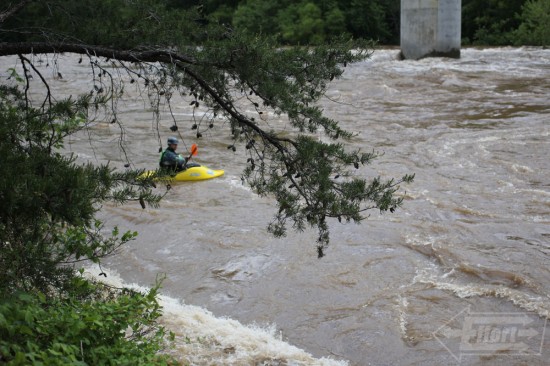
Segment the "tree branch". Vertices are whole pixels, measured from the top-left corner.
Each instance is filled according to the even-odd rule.
[[[245,125],[253,130],[277,148],[280,152],[284,153],[285,149],[280,142],[292,143],[292,140],[279,138],[267,133],[261,129],[254,123],[238,112],[226,101],[203,79],[197,74],[185,66],[189,65],[198,64],[194,60],[179,53],[166,50],[121,50],[98,46],[94,46],[83,44],[65,43],[26,42],[24,43],[0,43],[0,56],[35,53],[33,54],[50,53],[74,53],[116,59],[120,61],[135,62],[159,62],[167,64],[175,64],[180,70],[196,80],[199,85],[224,109],[241,124]]]
[[[122,61],[135,62],[157,62],[172,63],[176,61],[194,65],[195,61],[179,53],[166,50],[124,50],[114,49],[106,47],[75,43],[71,43],[29,42],[22,42],[16,43],[0,42],[0,56],[5,56],[21,54],[35,54],[58,53],[72,53],[117,59]]]
[[[12,3],[8,4],[8,8],[0,13],[0,23],[2,23],[8,18],[12,16],[30,2],[30,0],[23,0],[18,3],[12,6]]]

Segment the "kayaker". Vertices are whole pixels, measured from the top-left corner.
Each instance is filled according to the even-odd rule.
[[[185,163],[186,159],[179,154],[176,153],[177,148],[178,144],[178,139],[174,137],[168,137],[167,142],[168,146],[161,156],[159,164],[160,164],[161,168],[165,168],[176,171],[182,171],[185,167]]]

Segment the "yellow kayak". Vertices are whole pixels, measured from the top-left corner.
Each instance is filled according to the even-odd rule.
[[[206,180],[222,176],[224,174],[224,170],[214,170],[209,168],[205,166],[192,166],[183,171],[179,172],[174,176],[167,179],[174,181],[197,181]],[[149,171],[144,173],[144,176],[148,177],[156,174],[156,171]]]
[[[224,175],[224,170],[214,170],[204,166],[199,166],[197,167],[190,167],[183,171],[177,173],[173,179],[177,181],[194,181],[205,180],[215,178]]]

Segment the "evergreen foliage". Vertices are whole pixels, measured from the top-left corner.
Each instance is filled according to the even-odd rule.
[[[530,0],[522,7],[521,18],[521,23],[519,27],[513,34],[514,44],[519,45],[550,46],[550,0]]]
[[[364,38],[368,34],[374,39],[383,43],[387,44],[390,39],[392,39],[389,28],[390,27],[386,20],[386,13],[388,10],[388,5],[391,5],[392,1],[386,2],[382,2],[374,0],[351,0],[347,6],[348,12],[347,16],[351,33],[355,35],[363,35]]]
[[[462,0],[462,36],[466,44],[470,43],[476,45],[511,45],[513,42],[513,36],[512,32],[519,27],[521,21],[517,16],[521,11],[522,7],[526,2],[526,0],[491,0],[487,1],[471,0]]]
[[[107,200],[123,203],[132,200],[143,200],[156,206],[162,196],[150,192],[151,182],[140,182],[140,186],[133,184],[140,172],[116,172],[107,166],[78,165],[73,157],[60,154],[57,150],[62,147],[64,137],[86,126],[86,108],[99,101],[87,96],[76,99],[52,101],[48,96],[40,108],[34,108],[27,96],[16,87],[0,86],[0,165],[2,173],[0,177],[0,260],[0,288],[4,293],[20,289],[40,289],[45,292],[50,288],[62,288],[71,277],[72,270],[64,265],[87,259],[95,262],[135,236],[135,233],[126,233],[119,237],[117,228],[113,229],[112,236],[102,235],[103,224],[93,218],[101,203]],[[14,74],[14,78],[24,79]]]
[[[238,3],[231,17],[227,15],[226,19],[231,18],[233,26],[251,33],[274,34],[279,42],[286,44],[308,44],[317,45],[322,43],[326,40],[347,34],[356,38],[373,39],[385,44],[397,44],[399,40],[399,0],[382,1],[378,0],[361,1],[351,0],[305,0],[297,2],[285,1],[246,0]],[[229,11],[230,7],[224,6],[225,11]]]

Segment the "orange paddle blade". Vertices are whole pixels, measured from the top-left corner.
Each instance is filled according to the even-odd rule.
[[[193,144],[191,147],[191,152],[190,152],[192,156],[196,156],[198,153],[198,148],[196,144]]]

